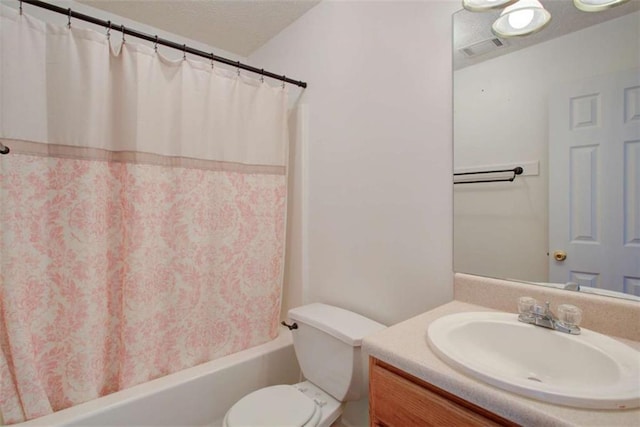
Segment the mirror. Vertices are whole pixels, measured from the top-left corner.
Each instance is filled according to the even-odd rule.
[[[578,284],[582,291],[640,297],[640,0],[633,0],[604,12],[590,13],[577,11],[570,0],[541,1],[552,16],[551,23],[539,32],[526,37],[499,39],[491,33],[491,25],[501,11],[478,13],[461,10],[453,16],[454,105],[454,182],[512,178],[514,173],[458,175],[464,173],[522,167],[523,172],[512,181],[454,184],[454,271],[563,287],[570,282]]]

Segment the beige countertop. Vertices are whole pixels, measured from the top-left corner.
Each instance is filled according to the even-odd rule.
[[[640,409],[626,410],[586,410],[555,405],[531,399],[499,389],[460,373],[439,359],[428,346],[426,336],[428,327],[435,319],[453,313],[477,311],[497,311],[486,307],[459,301],[453,301],[367,337],[363,342],[363,351],[410,374],[519,424],[529,426],[640,426]],[[640,350],[640,343],[620,338],[615,339]]]

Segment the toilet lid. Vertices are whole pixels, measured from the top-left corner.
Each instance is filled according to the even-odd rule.
[[[238,401],[229,411],[226,418],[228,426],[294,426],[298,427],[303,426],[313,417],[317,407],[313,401],[291,385],[278,385],[258,390],[247,395]]]

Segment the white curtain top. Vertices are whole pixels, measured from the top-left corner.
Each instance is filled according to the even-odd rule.
[[[254,165],[286,166],[287,140],[287,90],[228,72],[203,61],[189,60],[170,61],[146,46],[133,43],[130,38],[122,45],[120,34],[114,31],[110,43],[105,34],[85,29],[60,27],[45,23],[7,7],[0,7],[0,80],[0,138],[116,151],[131,151],[179,157]]]

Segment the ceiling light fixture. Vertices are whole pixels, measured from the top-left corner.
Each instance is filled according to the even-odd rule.
[[[463,7],[467,10],[474,12],[481,12],[496,9],[502,8],[508,6],[517,2],[517,0],[463,0]]]
[[[602,11],[621,4],[625,3],[630,0],[574,0],[574,4],[576,8],[582,11],[589,12],[595,12]]]
[[[538,0],[519,0],[518,2],[504,9],[497,20],[493,23],[492,28],[494,34],[500,37],[511,37],[528,35],[538,31],[545,27],[550,21],[551,17],[550,13],[544,8]],[[598,0],[589,0],[593,2]]]

